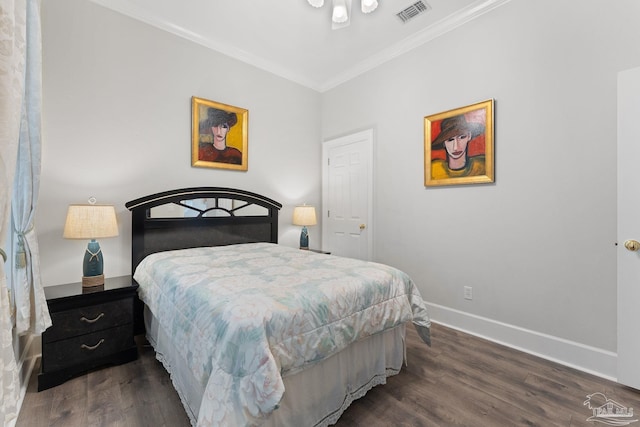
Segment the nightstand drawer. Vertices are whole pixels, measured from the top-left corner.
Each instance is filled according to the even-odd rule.
[[[116,326],[132,323],[133,315],[133,304],[131,299],[127,298],[106,303],[88,306],[70,310],[53,313],[51,315],[53,325],[42,334],[43,343],[47,343],[110,328]]]
[[[132,324],[122,326],[45,344],[43,344],[43,349],[42,368],[43,372],[50,372],[89,362],[94,359],[98,359],[132,347],[133,339]]]

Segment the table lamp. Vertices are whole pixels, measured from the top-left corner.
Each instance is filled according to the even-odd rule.
[[[308,231],[306,226],[317,225],[315,208],[312,206],[302,205],[304,206],[295,206],[293,214],[293,225],[303,225],[300,237],[300,249],[309,249],[309,244]]]
[[[90,204],[82,205],[69,204],[63,235],[64,238],[73,239],[91,239],[84,254],[82,286],[87,287],[99,286],[104,284],[103,263],[103,255],[99,244],[96,239],[101,238],[114,237],[118,235],[118,230],[115,209],[113,205],[99,205],[95,204],[95,199],[91,198]]]

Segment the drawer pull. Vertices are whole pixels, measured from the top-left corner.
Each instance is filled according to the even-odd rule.
[[[93,319],[87,319],[87,318],[83,316],[80,320],[85,322],[88,323],[94,323],[104,316],[106,315],[104,313],[100,313],[98,316]]]
[[[98,343],[93,346],[89,346],[85,344],[83,344],[80,346],[83,350],[84,349],[92,351],[98,348],[104,341],[104,339],[101,339]]]

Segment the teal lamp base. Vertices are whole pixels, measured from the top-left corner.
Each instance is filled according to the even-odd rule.
[[[98,242],[93,238],[89,243],[85,252],[83,263],[83,270],[82,287],[88,287],[99,286],[104,284],[103,263],[103,256]]]
[[[304,227],[303,225],[300,237],[300,249],[303,249],[308,250],[309,248],[309,244],[308,231],[305,225]]]

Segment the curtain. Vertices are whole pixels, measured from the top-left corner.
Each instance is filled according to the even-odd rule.
[[[21,128],[27,64],[27,9],[30,16],[39,16],[39,0],[0,0],[0,246],[5,244],[9,232],[12,192]],[[17,405],[20,389],[17,365],[13,348],[13,327],[4,258],[0,263],[0,425],[11,425],[17,418]],[[39,18],[36,29],[39,38]],[[13,260],[7,260],[10,264]]]
[[[27,0],[26,63],[25,86],[21,112],[21,122],[12,201],[12,211],[14,240],[17,244],[15,261],[13,265],[13,283],[16,330],[18,334],[29,332],[39,334],[52,325],[40,277],[38,245],[34,222],[40,180],[41,152],[41,75],[42,63],[39,6],[36,0]]]
[[[0,216],[0,245],[4,245],[7,239],[10,215],[11,191],[16,161],[20,126],[21,102],[24,91],[24,73],[26,57],[26,0],[0,0]],[[12,324],[4,260],[0,265],[0,389],[2,401],[0,420],[1,425],[7,425],[17,418],[17,404],[19,389],[17,366],[13,349]]]

